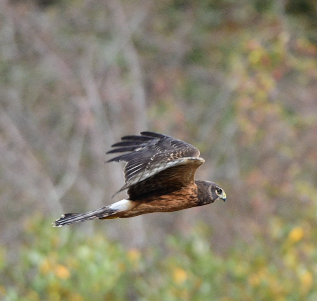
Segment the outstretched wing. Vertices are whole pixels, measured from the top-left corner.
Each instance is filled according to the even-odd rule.
[[[146,193],[155,190],[154,186],[157,187],[160,185],[164,187],[173,185],[173,181],[179,185],[185,185],[194,179],[195,170],[205,161],[199,157],[200,153],[198,149],[190,144],[165,135],[151,132],[141,132],[140,136],[135,135],[122,137],[121,141],[111,146],[115,148],[106,153],[118,153],[125,152],[125,154],[115,157],[106,162],[121,161],[127,162],[124,169],[125,185],[117,192],[130,188],[128,192],[131,198],[131,194],[138,195],[137,190],[135,186],[142,187],[142,193]],[[147,179],[152,180],[151,183],[143,183],[144,185],[137,185]],[[146,188],[146,186],[152,186],[152,188]],[[168,169],[165,173],[162,172]]]
[[[177,159],[177,165],[165,169],[148,178],[129,187],[127,192],[130,200],[138,201],[144,199],[151,199],[156,196],[170,194],[177,190],[194,183],[194,176],[197,169],[204,161],[204,159],[197,157],[185,157],[187,158]]]

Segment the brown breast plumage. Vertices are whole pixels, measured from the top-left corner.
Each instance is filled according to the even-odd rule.
[[[189,208],[197,206],[198,201],[197,192],[197,188],[196,184],[192,184],[182,188],[169,194],[165,194],[154,197],[146,198],[140,201],[136,201],[137,205],[131,210],[126,212],[119,213],[116,217],[126,218],[148,213],[159,212],[171,212]]]

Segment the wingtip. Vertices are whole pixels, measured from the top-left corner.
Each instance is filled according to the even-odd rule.
[[[64,217],[68,214],[62,214],[60,218],[56,220],[52,223],[53,227],[61,227],[64,225],[60,223],[60,220],[64,218],[66,218]]]
[[[158,133],[149,131],[143,131],[139,133],[143,136],[150,137],[152,137],[162,139],[162,138],[166,138],[169,136]]]
[[[53,227],[62,227],[62,225],[57,223],[58,220],[52,223]]]

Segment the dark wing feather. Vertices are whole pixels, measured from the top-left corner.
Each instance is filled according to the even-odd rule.
[[[201,158],[191,157],[186,157],[188,158],[177,159],[178,164],[172,167],[165,169],[154,175],[146,179],[131,186],[128,190],[129,199],[137,201],[140,200],[158,195],[168,194],[181,188],[193,182],[194,182],[194,176],[197,169],[205,160]]]
[[[119,192],[156,175],[166,169],[179,165],[186,165],[184,158],[198,158],[200,153],[198,149],[190,144],[174,138],[160,134],[151,132],[141,132],[141,136],[132,135],[130,136],[125,136],[121,138],[122,141],[112,145],[113,149],[107,153],[119,153],[124,152],[126,153],[110,159],[108,162],[116,161],[115,162],[123,161],[127,162],[124,169],[125,180],[125,184],[119,191]]]

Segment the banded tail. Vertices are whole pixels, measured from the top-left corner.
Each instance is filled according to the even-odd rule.
[[[102,219],[111,218],[111,217],[115,218],[115,214],[132,209],[134,207],[135,203],[132,201],[123,199],[123,200],[116,202],[111,205],[100,208],[96,210],[91,211],[84,213],[67,213],[63,215],[57,220],[53,223],[54,228],[55,227],[60,227],[66,225],[73,224],[71,223],[81,222],[94,219],[97,218]]]

